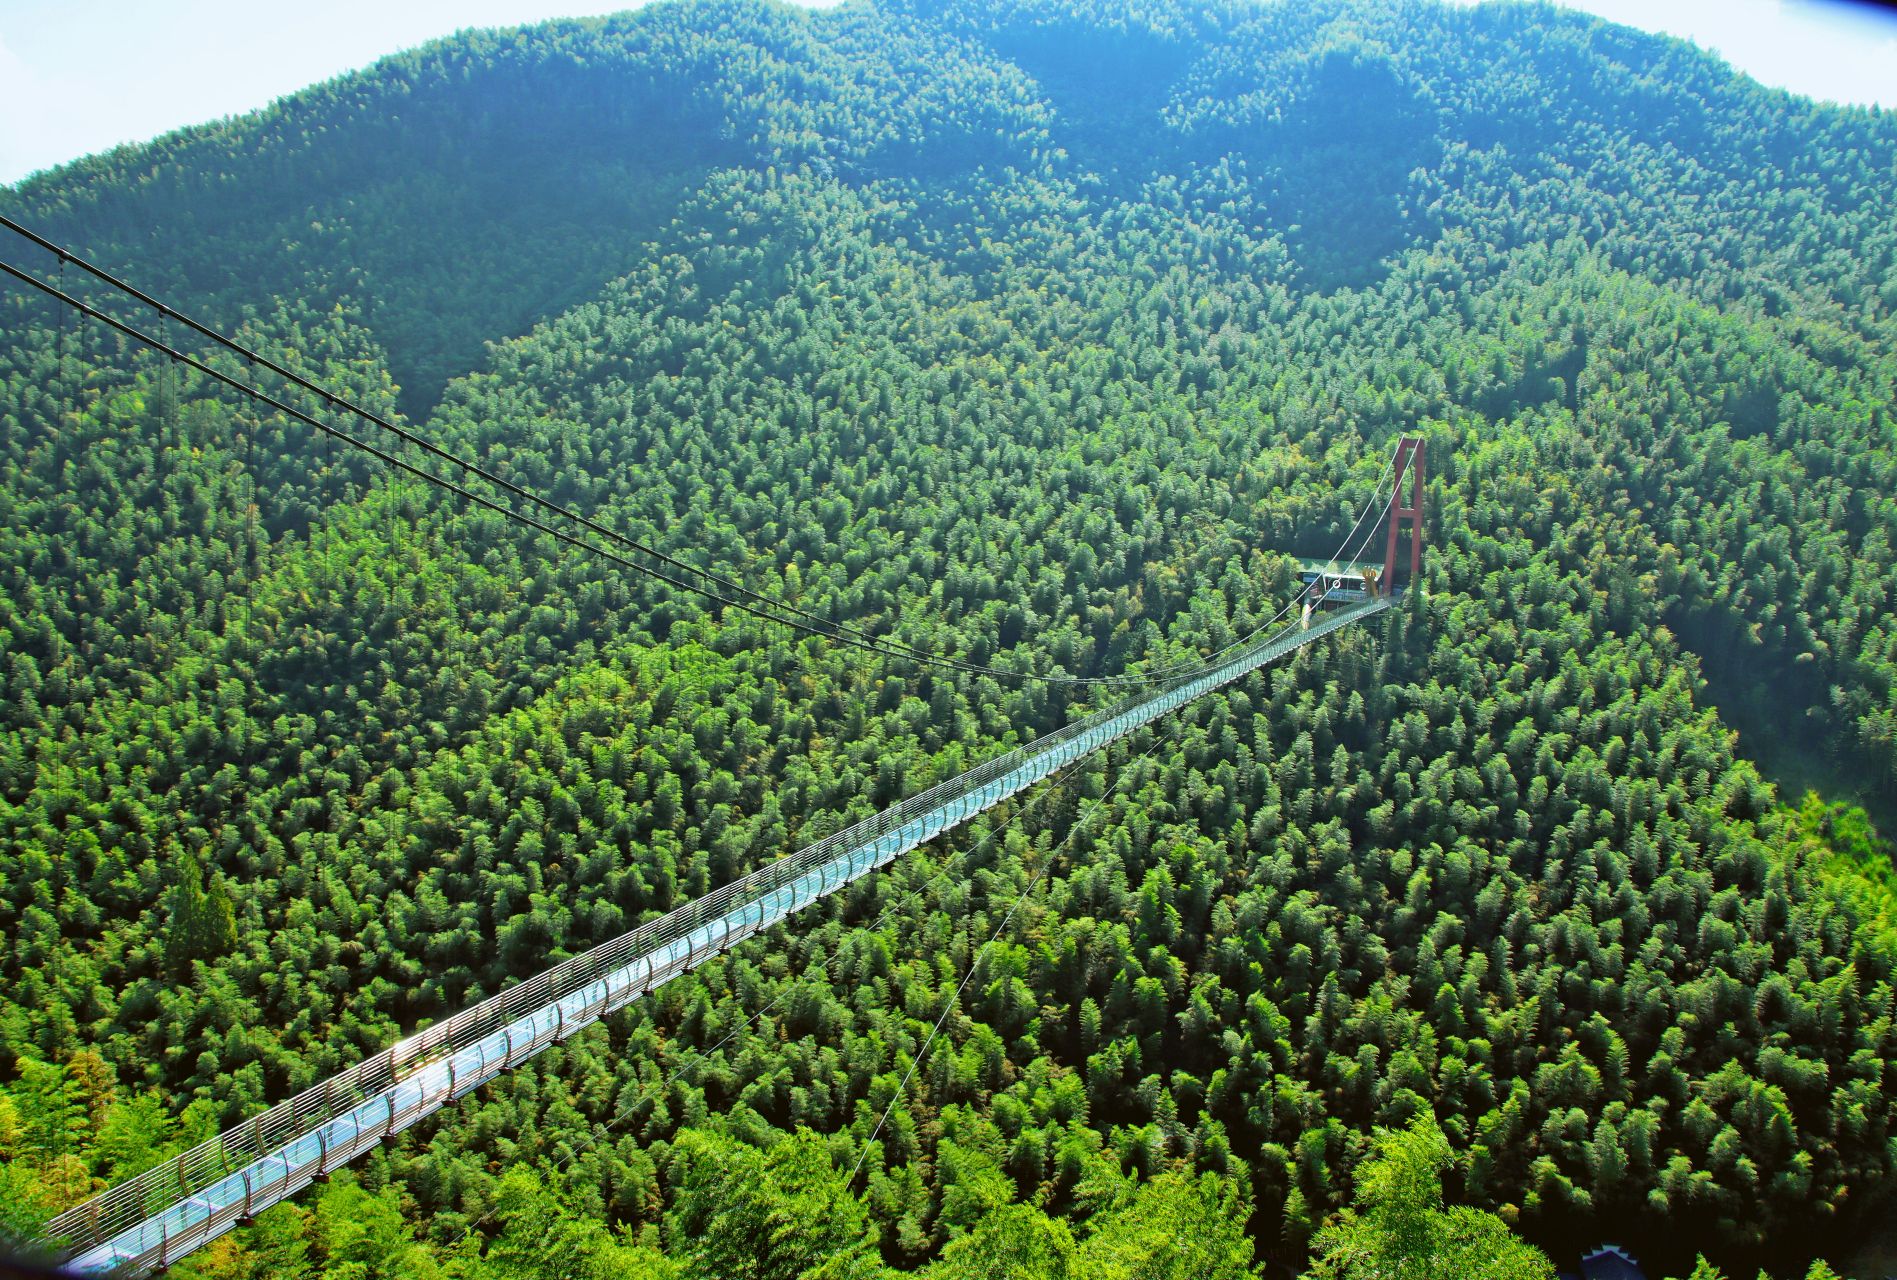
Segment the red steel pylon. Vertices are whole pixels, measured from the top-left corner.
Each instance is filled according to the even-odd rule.
[[[1388,513],[1388,527],[1383,577],[1384,588],[1388,591],[1396,586],[1394,575],[1398,552],[1398,532],[1403,522],[1407,520],[1411,533],[1408,583],[1414,584],[1420,580],[1424,536],[1425,442],[1421,437],[1405,436],[1398,443],[1394,467],[1394,480]],[[1410,480],[1410,495],[1406,504],[1404,494],[1405,479]]]

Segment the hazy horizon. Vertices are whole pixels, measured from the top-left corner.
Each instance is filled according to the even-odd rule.
[[[641,5],[563,0],[417,0],[397,6],[363,0],[338,0],[320,10],[284,7],[262,13],[238,0],[182,0],[162,8],[120,0],[18,0],[0,15],[0,185],[122,145],[146,142],[176,130],[248,113],[319,82],[366,67],[382,57],[473,27],[505,27],[624,11]],[[1897,108],[1897,17],[1869,6],[1832,0],[1574,0],[1566,6],[1644,30],[1692,39],[1760,82],[1822,101]],[[827,7],[835,0],[794,0],[810,7]]]

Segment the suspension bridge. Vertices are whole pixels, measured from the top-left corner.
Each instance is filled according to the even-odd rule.
[[[1383,569],[1360,578],[1320,568],[1310,572],[1276,614],[1235,644],[1195,662],[1115,676],[1037,675],[963,661],[830,620],[690,564],[531,492],[301,377],[2,216],[0,225],[59,258],[60,284],[1,260],[0,272],[57,303],[467,502],[716,603],[887,656],[1008,678],[1141,688],[1141,692],[969,770],[498,993],[52,1219],[43,1235],[72,1274],[138,1275],[158,1271],[484,1084],[671,980],[1148,724],[1323,638],[1389,610],[1421,576],[1425,485],[1423,441],[1400,438],[1338,553],[1348,565],[1385,529]],[[360,437],[169,344],[173,321],[394,439],[393,445]],[[61,287],[68,263],[159,315],[168,335],[156,336]],[[411,448],[461,475],[456,482],[394,450]],[[474,491],[478,481],[500,496]]]

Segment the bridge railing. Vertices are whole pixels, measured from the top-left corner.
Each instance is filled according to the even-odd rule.
[[[565,1035],[644,994],[811,902],[1111,739],[1387,604],[1383,599],[1329,615],[1313,626],[1252,645],[1215,668],[1182,677],[1145,696],[1092,714],[960,774],[500,992],[54,1218],[44,1233],[74,1256],[157,1220],[158,1238],[135,1243],[127,1260],[160,1264],[248,1216],[254,1204],[274,1203],[362,1150]],[[175,1239],[175,1252],[164,1212],[217,1185],[221,1195]],[[319,1142],[294,1163],[282,1150],[315,1132]],[[475,1068],[457,1073],[456,1063],[471,1049],[480,1049]],[[342,1118],[350,1129],[324,1142],[325,1126]],[[252,1181],[265,1173],[281,1167],[256,1197]],[[507,1038],[490,1061],[485,1043],[504,1033]],[[525,1018],[535,1025],[517,1044],[516,1029]],[[243,1180],[241,1200],[228,1194],[234,1178]],[[370,1128],[361,1114],[369,1103],[377,1103]]]

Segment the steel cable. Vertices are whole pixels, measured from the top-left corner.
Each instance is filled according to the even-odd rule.
[[[535,493],[322,386],[169,305],[1,214],[0,226],[59,256],[62,267],[68,260],[95,278],[156,311],[167,323],[173,319],[234,354],[321,398],[330,409],[348,412],[469,476],[486,482],[548,514],[573,521],[592,534],[659,561],[672,575],[617,557],[615,562],[707,599],[822,637],[891,656],[973,674],[1026,682],[1075,686],[1136,686],[1160,683],[1184,671],[1208,669],[1286,613],[1289,605],[1244,639],[1201,658],[1138,673],[1092,677],[1022,672],[945,656],[829,618],[679,559],[647,543],[613,529],[576,510]],[[6,272],[149,345],[158,341],[2,262]],[[253,396],[388,462],[390,456],[343,432],[323,426],[246,383],[217,374],[231,388]],[[611,553],[486,500],[479,500],[491,509],[605,556]],[[404,464],[403,470],[470,500],[478,499],[450,481]],[[1359,513],[1358,524],[1374,505],[1383,479],[1381,472],[1371,502]],[[779,619],[762,610],[776,610],[791,616]],[[674,575],[699,578],[710,587]],[[205,368],[190,357],[183,357],[195,367]]]

